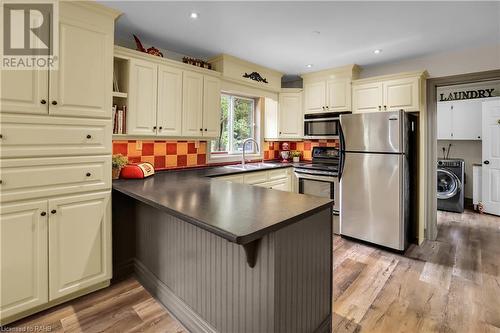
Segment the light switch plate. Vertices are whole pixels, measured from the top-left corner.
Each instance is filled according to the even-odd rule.
[[[142,150],[142,141],[138,140],[136,142],[136,150]]]

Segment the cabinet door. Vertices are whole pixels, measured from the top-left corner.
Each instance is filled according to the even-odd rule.
[[[216,137],[219,135],[221,119],[221,98],[220,79],[208,76],[204,76],[203,95],[203,136],[208,137]]]
[[[291,177],[288,177],[288,178],[278,181],[270,182],[269,184],[269,188],[271,189],[289,192],[292,190]]]
[[[437,105],[437,140],[447,140],[452,139],[452,104],[445,102],[438,102]]]
[[[127,134],[142,135],[156,135],[157,118],[157,65],[146,61],[133,59],[130,64],[129,103],[129,108],[126,115],[127,129]]]
[[[452,127],[453,139],[460,140],[481,140],[482,132],[481,125],[482,127],[482,101],[478,100],[464,100],[451,103],[452,123]]]
[[[330,80],[326,82],[327,104],[327,111],[333,111],[337,112],[346,111],[351,111],[351,80]]]
[[[158,68],[158,100],[157,121],[158,135],[163,135],[180,136],[182,132],[182,70],[177,69],[161,65]]]
[[[48,114],[48,68],[32,70],[1,70],[0,112],[35,114]],[[32,26],[38,26],[43,20],[42,15],[37,15],[35,10],[30,15]],[[40,47],[41,41],[36,39],[35,43]],[[3,5],[8,7],[8,4]]]
[[[49,232],[49,289],[50,301],[104,281],[111,279],[111,220],[110,199],[111,195],[109,191],[103,192],[49,199],[49,211],[50,215]]]
[[[374,112],[382,110],[383,98],[382,83],[375,82],[377,83],[370,83],[366,84],[356,85],[352,87],[352,93],[353,113]]]
[[[396,111],[402,109],[406,111],[419,111],[419,78],[405,78],[403,79],[397,79],[383,82],[384,97],[383,110],[386,111]]]
[[[279,104],[279,136],[283,138],[298,138],[302,137],[303,125],[302,100],[301,93],[282,93],[279,97],[280,101]]]
[[[278,102],[274,99],[265,96],[264,101],[264,112],[265,116],[264,123],[265,130],[264,131],[264,139],[275,139],[279,137],[279,131],[278,126],[279,128],[278,120],[279,122],[278,111]]]
[[[102,27],[96,22],[88,22],[78,15],[78,10],[67,7],[71,5],[61,3],[60,7],[59,34],[59,70],[50,72],[50,97],[49,114],[78,117],[111,118],[112,98],[111,94],[113,63],[113,28]]]
[[[0,281],[0,318],[8,317],[48,302],[48,281],[47,232],[47,200],[42,200],[1,206],[0,231],[0,254],[1,258]]]
[[[304,88],[305,96],[305,113],[316,113],[325,112],[326,102],[326,81],[320,81],[316,82],[305,84]]]
[[[184,71],[183,76],[183,108],[182,135],[185,136],[202,136],[203,130],[203,83],[204,79],[203,75],[194,72]]]

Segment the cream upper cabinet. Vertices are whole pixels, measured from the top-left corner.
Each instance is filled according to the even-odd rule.
[[[279,137],[286,138],[301,138],[303,135],[303,121],[302,92],[296,92],[294,93],[279,93],[279,110],[278,114],[279,122]]]
[[[2,70],[1,75],[0,113],[19,113],[47,115],[49,110],[48,95],[48,70]]]
[[[452,104],[447,102],[438,102],[437,105],[437,140],[448,140],[452,139]]]
[[[353,112],[357,113],[366,112],[373,112],[382,110],[383,100],[383,87],[382,83],[377,82],[375,83],[370,83],[359,85],[353,85],[352,90],[353,108]]]
[[[437,102],[437,139],[444,140],[482,140],[482,103],[485,99],[473,99],[469,100]]]
[[[401,110],[413,112],[420,111],[424,106],[424,101],[425,79],[427,76],[427,72],[413,72],[396,74],[358,80],[352,82],[352,93],[353,113],[384,111],[394,111]]]
[[[326,81],[320,81],[318,82],[313,82],[304,84],[305,104],[305,113],[317,113],[325,111],[326,103]]]
[[[217,137],[219,134],[221,118],[221,87],[220,80],[217,78],[208,76],[204,76],[203,95],[203,136],[208,137]]]
[[[156,64],[136,59],[132,59],[130,66],[129,101],[129,112],[126,113],[127,133],[137,135],[156,135],[157,113],[157,79],[158,67]]]
[[[49,231],[49,281],[50,301],[110,279],[111,275],[111,193],[103,192],[49,199],[49,212],[50,216]]]
[[[158,65],[158,92],[157,119],[156,123],[158,135],[163,135],[180,136],[182,133],[182,79],[183,75],[182,70],[162,65]]]
[[[203,94],[204,90],[203,86],[204,82],[204,76],[198,73],[185,71],[183,77],[183,111],[182,134],[185,136],[201,136],[203,132]]]
[[[62,1],[60,7],[59,34],[59,70],[49,72],[50,80],[49,95],[50,103],[49,114],[77,117],[110,118],[112,101],[110,89],[112,83],[113,55],[113,22],[106,18],[99,19],[95,18],[91,21],[86,20],[88,14]]]
[[[327,111],[333,111],[337,112],[350,111],[351,109],[351,80],[346,79],[342,80],[328,80],[326,83],[326,90],[327,104],[326,102]]]
[[[420,103],[419,88],[419,78],[414,77],[392,80],[383,82],[383,94],[384,96],[383,111],[396,111],[402,109],[406,111],[418,111]]]
[[[17,314],[48,302],[48,282],[47,225],[48,217],[46,200],[24,202],[0,206],[1,217],[0,222],[0,254],[1,258],[0,281],[0,318],[6,318]]]

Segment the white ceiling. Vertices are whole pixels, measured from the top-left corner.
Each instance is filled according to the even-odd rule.
[[[116,39],[129,40],[132,33],[139,35],[146,44],[196,57],[205,58],[225,53],[289,74],[296,74],[349,64],[370,65],[438,52],[473,47],[484,44],[500,44],[500,2],[307,2],[303,1],[285,2],[214,2],[118,1],[98,1],[125,13],[118,21],[116,28]],[[199,18],[195,21],[188,16],[193,11],[199,13]],[[372,52],[376,49],[384,50],[378,56]],[[305,64],[313,64],[313,68],[307,69]]]

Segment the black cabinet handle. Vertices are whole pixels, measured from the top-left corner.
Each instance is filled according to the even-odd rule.
[[[87,139],[91,139],[93,137],[89,134],[87,134],[86,137]]]
[[[47,103],[45,99],[43,99],[39,102],[44,105]]]
[[[206,131],[207,131],[207,128],[203,129]]]
[[[384,110],[386,111],[387,110],[387,106],[385,104],[384,106]]]
[[[160,125],[159,130],[162,130],[162,126],[161,127]]]
[[[487,160],[486,159],[483,163],[486,165],[488,165],[490,162]]]
[[[200,127],[200,131],[203,131],[202,127],[201,129]]]
[[[153,126],[153,130],[156,130],[157,128],[157,126]]]
[[[52,103],[52,105],[57,105],[58,104],[57,101],[53,100]]]
[[[51,214],[56,214],[57,211],[54,209],[52,211],[51,209]]]
[[[90,171],[89,173],[88,171],[86,174],[87,177],[90,177],[91,175]]]
[[[0,139],[3,139],[3,135],[1,133],[0,135]]]
[[[46,216],[46,212],[45,211],[41,212],[40,216],[41,215],[42,216]]]
[[[381,109],[381,106],[379,104],[378,108],[380,112]]]

